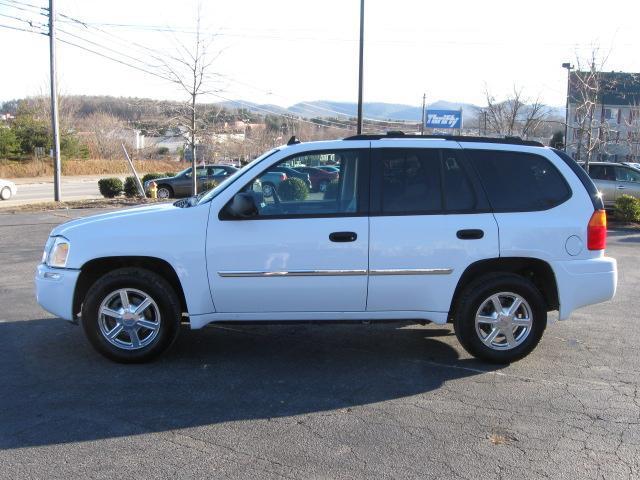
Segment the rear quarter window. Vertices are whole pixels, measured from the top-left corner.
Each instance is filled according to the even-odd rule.
[[[542,156],[534,154],[519,152],[484,150],[465,150],[466,154],[476,169],[478,173],[491,205],[494,211],[527,211],[546,210],[554,207],[562,203],[571,197],[571,189],[559,171],[549,160]]]

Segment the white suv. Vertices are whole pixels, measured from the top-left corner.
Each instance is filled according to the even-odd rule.
[[[616,260],[605,256],[606,217],[600,196],[585,171],[563,153],[532,142],[468,137],[417,137],[390,135],[351,137],[343,140],[309,143],[295,142],[268,152],[201,197],[93,216],[66,223],[53,229],[36,274],[37,300],[48,311],[70,321],[80,320],[88,339],[99,352],[119,362],[141,362],[157,356],[173,343],[184,320],[195,330],[213,322],[351,321],[404,320],[442,324],[452,321],[459,341],[474,356],[494,362],[512,362],[528,354],[539,341],[547,325],[547,312],[557,310],[563,320],[579,307],[609,300],[615,294],[617,279]],[[275,166],[337,167],[340,176],[322,192],[309,192],[305,183],[290,177],[265,196],[259,178]]]

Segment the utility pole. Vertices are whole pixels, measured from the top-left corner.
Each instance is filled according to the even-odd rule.
[[[363,107],[362,103],[363,99],[363,63],[364,41],[364,0],[361,0],[360,5],[360,30],[359,53],[359,74],[358,97],[357,124],[357,133],[359,136],[362,132],[363,117],[362,114]]]
[[[566,101],[565,116],[564,147],[564,151],[567,152],[568,136],[569,109],[570,101],[570,86],[571,84],[570,79],[571,71],[574,67],[569,63],[563,63],[562,66],[563,68],[567,69],[567,90]]]
[[[191,118],[190,145],[192,160],[192,195],[195,196],[197,195],[197,187],[198,183],[197,174],[197,160],[196,156],[197,152],[196,147],[196,95],[195,93],[192,94],[191,111]],[[194,74],[194,85],[196,80]]]
[[[426,97],[426,93],[423,93],[422,112],[420,134],[421,136],[424,135],[425,117]]]
[[[54,177],[54,200],[57,202],[61,201],[61,190],[60,186],[61,180],[61,169],[60,146],[57,89],[56,58],[55,20],[54,0],[49,0],[49,26],[50,48],[50,67],[51,109],[52,128],[53,138],[53,155]]]

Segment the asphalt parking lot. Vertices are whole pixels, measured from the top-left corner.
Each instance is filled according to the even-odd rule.
[[[326,325],[255,327],[213,327],[198,331],[183,330],[172,351],[154,364],[127,366],[107,362],[89,347],[80,328],[45,313],[34,301],[32,277],[49,230],[56,224],[85,212],[0,214],[0,478],[120,479],[138,478],[465,478],[600,478],[611,479],[640,478],[640,315],[637,311],[640,288],[640,232],[610,231],[608,254],[619,261],[619,290],[614,301],[580,310],[568,321],[551,324],[535,352],[523,360],[508,367],[491,366],[474,360],[460,348],[449,326],[377,325]]]

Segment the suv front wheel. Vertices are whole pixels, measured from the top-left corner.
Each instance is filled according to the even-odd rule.
[[[102,354],[112,360],[124,363],[137,363],[151,360],[165,351],[175,340],[179,331],[181,316],[180,302],[174,290],[164,278],[151,271],[140,268],[121,268],[108,273],[95,282],[88,292],[82,307],[81,322],[86,335],[91,344]]]
[[[546,327],[547,319],[546,304],[540,292],[534,284],[525,278],[515,274],[491,274],[477,279],[467,286],[459,297],[454,314],[454,325],[456,336],[464,348],[475,357],[498,363],[508,363],[521,359],[531,352],[539,342]]]

